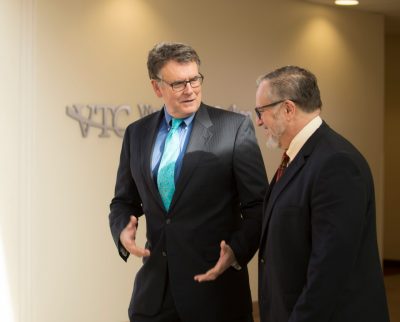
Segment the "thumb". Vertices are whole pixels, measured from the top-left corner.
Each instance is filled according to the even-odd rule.
[[[130,215],[130,223],[136,226],[138,222],[137,217],[136,217],[132,215],[131,217]]]
[[[134,216],[130,216],[130,220],[127,226],[128,229],[134,229],[136,227],[137,223],[137,218]]]
[[[224,255],[227,251],[227,247],[228,247],[225,241],[223,239],[220,244],[221,251],[220,252],[220,256]]]

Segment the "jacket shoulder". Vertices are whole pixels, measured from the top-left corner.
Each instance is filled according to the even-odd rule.
[[[126,132],[131,133],[137,131],[139,131],[153,122],[158,121],[161,111],[157,111],[153,113],[145,116],[129,124],[126,129]]]
[[[208,113],[211,119],[224,119],[228,120],[232,122],[236,122],[240,123],[244,121],[245,120],[247,116],[243,114],[231,111],[229,111],[219,107],[210,106],[202,103],[201,107],[205,109]]]

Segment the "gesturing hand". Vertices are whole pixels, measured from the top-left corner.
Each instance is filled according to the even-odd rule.
[[[134,216],[130,216],[130,220],[128,224],[122,231],[120,235],[120,241],[121,243],[129,253],[134,255],[138,257],[146,257],[150,255],[150,251],[148,249],[142,248],[137,246],[135,242],[137,228],[137,224],[138,222],[136,217]]]
[[[209,270],[204,274],[201,274],[194,276],[194,279],[199,282],[210,281],[214,280],[219,276],[236,261],[233,251],[230,246],[225,243],[225,241],[221,241],[220,246],[221,250],[220,251],[220,255],[219,259],[214,267]]]

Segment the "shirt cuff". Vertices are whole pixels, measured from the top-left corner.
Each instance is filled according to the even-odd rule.
[[[233,262],[231,265],[234,269],[239,270],[243,269],[242,268],[237,261]]]

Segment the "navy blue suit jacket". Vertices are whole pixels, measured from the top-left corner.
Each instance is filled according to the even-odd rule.
[[[277,182],[273,179],[264,204],[264,213],[259,254],[259,303],[262,322],[384,322],[389,321],[383,280],[377,246],[374,189],[373,180],[368,164],[354,146],[323,123],[305,144],[286,170],[281,179]]]

